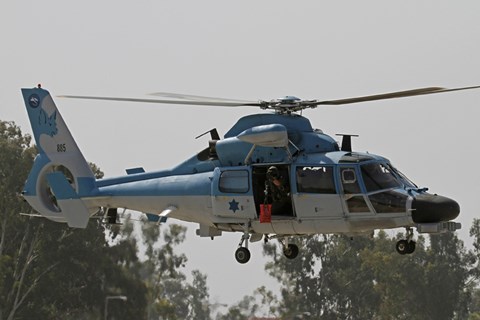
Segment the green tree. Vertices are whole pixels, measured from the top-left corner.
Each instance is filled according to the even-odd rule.
[[[252,296],[245,295],[241,301],[234,305],[229,308],[226,314],[218,314],[215,320],[247,320],[255,315],[259,309],[259,307],[255,300],[256,299]]]
[[[402,256],[397,254],[394,249],[397,240],[403,237],[402,233],[391,239],[382,230],[374,238],[360,237],[352,240],[344,236],[311,236],[303,238],[300,245],[303,249],[300,256],[294,260],[288,260],[279,253],[277,246],[269,244],[264,247],[266,255],[271,257],[273,261],[266,265],[266,270],[282,284],[279,307],[282,315],[287,318],[303,314],[315,319],[464,319],[468,317],[472,293],[476,283],[472,275],[478,272],[478,267],[473,264],[475,260],[455,234],[451,233],[430,236],[429,246],[421,235],[417,241],[417,248],[414,254]]]
[[[469,320],[480,320],[480,288],[476,288],[472,296],[472,300],[470,304],[470,308]]]
[[[202,274],[197,270],[192,271],[193,280],[192,283],[188,283],[182,269],[187,264],[187,257],[183,254],[177,254],[174,249],[185,240],[186,228],[175,224],[167,225],[161,228],[154,224],[143,224],[142,229],[143,244],[147,247],[145,253],[147,258],[144,263],[143,267],[145,276],[144,280],[149,289],[149,319],[156,319],[160,317],[164,319],[210,319],[210,305],[208,299],[209,297],[206,276]]]
[[[480,320],[480,289],[479,285],[480,273],[480,219],[474,219],[474,220],[470,229],[470,235],[473,239],[473,249],[471,252],[471,261],[474,266],[471,271],[471,280],[472,286],[476,286],[473,290],[472,298],[468,309],[470,313],[469,320]]]
[[[99,221],[91,221],[86,229],[76,230],[54,222],[42,221],[42,235],[37,248],[39,257],[33,271],[42,273],[48,263],[54,262],[55,267],[48,272],[38,284],[28,305],[20,314],[26,317],[33,315],[38,319],[63,319],[68,318],[83,319],[100,318],[103,314],[105,297],[111,295],[129,295],[127,303],[118,304],[118,308],[109,308],[109,315],[116,318],[127,317],[138,317],[144,314],[146,289],[141,282],[135,276],[124,271],[105,240],[104,227]],[[117,303],[112,301],[111,306]]]
[[[476,264],[476,268],[473,268],[472,272],[472,276],[477,282],[480,278],[480,219],[474,219],[472,225],[470,229],[470,236],[472,237],[473,241],[473,249],[471,253],[472,257],[470,258],[475,262],[471,262]]]
[[[33,278],[30,272],[31,266],[36,257],[34,253],[35,246],[38,241],[38,232],[33,224],[25,223],[19,216],[19,212],[28,212],[29,206],[19,197],[18,193],[22,188],[34,159],[35,149],[30,146],[30,137],[22,135],[20,128],[11,122],[0,121],[0,276],[0,319],[14,319],[17,310],[21,307],[42,275],[38,274]]]
[[[216,320],[246,320],[256,316],[262,315],[269,317],[275,317],[277,314],[277,309],[278,301],[276,296],[271,291],[266,289],[266,287],[262,286],[254,291],[251,296],[246,295],[237,303],[229,307],[225,314],[219,313],[217,315]]]
[[[138,278],[145,286],[147,291],[146,295],[147,305],[146,309],[146,319],[210,319],[210,306],[207,282],[207,277],[195,269],[192,273],[192,281],[188,282],[183,270],[187,262],[186,255],[176,252],[176,247],[185,240],[186,228],[182,226],[174,224],[163,225],[159,226],[153,223],[140,222],[141,232],[135,227],[133,219],[128,214],[123,224],[111,241],[114,243],[112,247],[126,272],[130,274],[138,274]]]
[[[430,245],[425,263],[426,279],[426,290],[431,293],[427,295],[426,304],[426,308],[430,311],[431,319],[465,319],[468,315],[468,301],[471,294],[471,288],[469,285],[469,272],[472,268],[471,261],[462,241],[453,233],[447,233],[443,234],[430,236]]]
[[[70,229],[65,225],[38,218],[33,218],[19,215],[20,212],[30,212],[30,208],[17,193],[21,190],[31,167],[35,153],[35,148],[30,146],[30,137],[22,135],[21,130],[12,123],[0,121],[0,319],[32,318],[41,319],[60,319],[71,318],[84,319],[99,318],[103,313],[104,300],[107,295],[120,292],[130,292],[132,296],[124,310],[112,310],[111,314],[117,318],[127,316],[131,318],[141,318],[146,306],[146,289],[142,281],[123,271],[117,257],[105,239],[105,227],[98,221],[91,221],[85,230]],[[97,176],[102,174],[98,169]]]
[[[329,236],[324,235],[320,236],[309,236],[299,240],[299,245],[302,249],[301,255],[294,260],[287,260],[278,250],[278,246],[270,243],[263,247],[266,255],[272,257],[272,261],[266,265],[266,270],[282,284],[281,293],[281,301],[279,306],[281,314],[286,317],[292,317],[296,315],[309,314],[312,318],[333,319],[341,318],[346,319],[371,318],[373,308],[378,302],[378,296],[374,294],[372,278],[370,270],[362,268],[359,256],[360,252],[372,246],[373,241],[367,238],[361,238],[353,243],[348,237],[335,235]]]

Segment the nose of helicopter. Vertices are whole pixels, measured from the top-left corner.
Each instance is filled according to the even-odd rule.
[[[415,223],[429,223],[454,220],[459,215],[460,209],[459,204],[455,201],[446,197],[429,194],[420,194],[414,197],[412,204],[412,218]]]

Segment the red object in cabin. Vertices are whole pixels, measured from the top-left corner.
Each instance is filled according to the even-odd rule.
[[[260,207],[260,223],[270,223],[271,221],[272,204],[261,204]]]

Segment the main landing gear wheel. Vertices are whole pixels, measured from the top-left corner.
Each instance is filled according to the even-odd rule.
[[[244,264],[247,263],[250,259],[251,255],[249,250],[247,248],[243,247],[239,247],[235,252],[235,257],[238,263]]]
[[[298,246],[295,244],[289,244],[283,248],[283,252],[286,258],[290,259],[294,259],[298,256],[299,250]]]
[[[239,263],[243,264],[247,263],[250,259],[251,255],[249,250],[248,247],[248,240],[250,237],[249,228],[250,230],[250,222],[247,222],[243,225],[244,231],[240,241],[238,245],[238,249],[235,252],[235,258]]]
[[[416,242],[414,241],[410,241],[408,244],[408,252],[406,253],[411,254],[415,251],[416,246]]]
[[[406,239],[399,240],[396,244],[396,249],[399,254],[403,255],[408,254],[412,254],[415,250],[416,246],[416,242],[412,240],[414,235],[413,230],[411,227],[406,227]]]
[[[408,254],[412,254],[415,250],[416,246],[416,242],[415,241],[399,240],[396,245],[396,249],[399,254],[403,255]]]

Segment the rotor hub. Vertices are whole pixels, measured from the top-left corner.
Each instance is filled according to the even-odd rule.
[[[281,114],[289,114],[293,112],[297,112],[307,108],[317,107],[311,104],[317,101],[315,100],[303,100],[295,96],[285,96],[280,98],[267,101],[261,101],[261,109],[273,109],[276,113]]]
[[[300,98],[293,96],[285,96],[280,98],[271,100],[272,103],[277,103],[281,105],[288,105],[297,104],[302,101]]]

